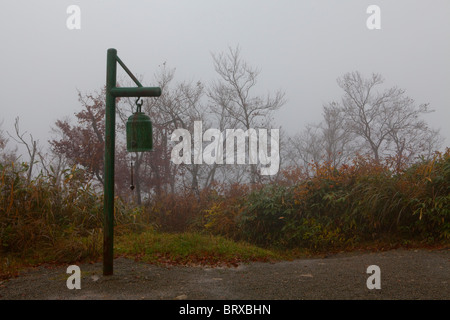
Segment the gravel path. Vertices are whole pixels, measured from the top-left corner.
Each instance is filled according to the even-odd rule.
[[[338,254],[327,258],[313,259],[303,259],[271,263],[251,263],[229,268],[187,267],[164,267],[146,264],[127,259],[121,258],[115,260],[113,276],[106,277],[102,276],[102,263],[80,265],[81,273],[81,290],[69,290],[66,285],[67,278],[66,267],[40,267],[24,272],[18,277],[0,283],[0,300],[21,299],[79,299],[84,300],[97,299],[138,299],[167,300],[178,299],[201,300],[241,300],[245,299],[260,300],[333,299],[407,299],[446,300],[450,299],[450,250],[409,250],[399,249],[390,251],[373,253],[356,253]],[[367,289],[366,282],[370,274],[366,273],[368,265],[378,265],[381,271],[381,289]]]

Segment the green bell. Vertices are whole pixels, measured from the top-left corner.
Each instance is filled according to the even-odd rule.
[[[138,110],[132,115],[128,119],[126,126],[126,130],[127,152],[143,152],[152,150],[152,123],[149,117],[139,110],[142,104],[138,106]]]

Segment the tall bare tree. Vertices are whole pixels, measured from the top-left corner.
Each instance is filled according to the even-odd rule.
[[[281,91],[277,91],[273,96],[270,92],[264,97],[255,93],[255,91],[260,70],[249,65],[241,56],[241,51],[239,46],[233,48],[229,47],[227,51],[212,55],[215,70],[220,79],[212,84],[208,94],[212,104],[212,108],[217,114],[221,114],[229,119],[228,124],[233,126],[233,128],[247,130],[254,128],[270,126],[272,118],[272,112],[278,109],[285,104],[285,93]],[[250,167],[250,179],[251,183],[255,183],[258,177],[257,170],[257,166],[252,164]]]
[[[323,106],[323,120],[318,124],[310,124],[301,132],[290,138],[289,144],[292,149],[288,156],[291,161],[303,166],[309,175],[308,164],[325,161],[334,167],[344,164],[358,153],[370,153],[377,162],[383,157],[389,157],[395,159],[395,168],[400,169],[403,165],[411,163],[418,156],[431,157],[432,153],[439,148],[442,138],[437,130],[432,130],[420,116],[430,112],[427,104],[416,105],[414,100],[405,95],[405,91],[396,87],[380,90],[379,87],[385,82],[380,74],[372,74],[370,78],[365,78],[358,72],[351,72],[338,79],[338,84],[345,91],[341,103],[332,102]]]
[[[358,137],[363,140],[376,161],[380,161],[380,157],[389,155],[389,148],[392,142],[395,146],[394,151],[397,157],[404,158],[406,149],[410,150],[409,158],[413,156],[414,150],[419,151],[419,145],[416,136],[429,131],[427,125],[419,116],[431,112],[428,104],[416,105],[414,100],[405,95],[405,91],[395,86],[384,90],[377,90],[385,82],[380,74],[372,74],[369,78],[365,78],[358,72],[351,72],[338,79],[338,84],[344,91],[341,108],[345,116],[345,125]]]

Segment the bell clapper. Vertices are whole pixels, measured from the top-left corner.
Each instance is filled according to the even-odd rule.
[[[134,172],[133,165],[133,161],[131,161],[131,182],[130,189],[133,190],[134,190],[135,186],[134,187],[133,176],[133,170]]]

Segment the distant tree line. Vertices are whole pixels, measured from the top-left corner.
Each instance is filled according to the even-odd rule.
[[[422,116],[432,111],[427,104],[418,104],[399,87],[383,88],[383,76],[375,73],[366,77],[358,72],[350,72],[337,79],[337,83],[343,92],[342,97],[323,106],[323,118],[320,123],[307,125],[294,135],[289,135],[274,122],[273,115],[287,103],[284,91],[269,92],[265,95],[257,94],[257,82],[260,70],[247,63],[242,57],[240,48],[236,47],[212,56],[213,64],[217,79],[208,84],[198,81],[175,81],[175,70],[164,64],[160,65],[152,83],[162,88],[162,95],[158,98],[146,99],[141,110],[151,117],[153,125],[153,152],[127,153],[125,145],[125,124],[129,115],[135,110],[135,100],[131,98],[122,98],[117,101],[116,156],[116,191],[118,195],[141,204],[145,199],[182,191],[198,195],[203,190],[222,184],[246,184],[253,185],[279,181],[282,177],[284,170],[299,170],[307,175],[313,175],[311,165],[327,163],[336,169],[346,164],[357,155],[365,155],[377,162],[390,161],[393,170],[399,170],[420,158],[429,159],[441,146],[443,140],[438,131],[428,126]],[[92,179],[100,188],[103,183],[105,92],[104,88],[97,92],[78,94],[81,110],[72,118],[58,119],[54,126],[49,151],[43,151],[30,134],[28,141],[19,128],[19,119],[16,120],[16,133],[8,137],[27,147],[30,179],[35,163],[41,170],[58,177],[66,168],[75,166],[83,168],[87,179]],[[194,121],[202,121],[203,129],[217,128],[225,134],[225,129],[280,128],[280,169],[275,176],[264,176],[260,174],[260,164],[231,165],[217,163],[211,164],[174,164],[171,160],[171,153],[174,143],[170,138],[175,129],[182,128],[193,132]],[[3,162],[17,160],[16,151],[7,150],[7,133],[0,131],[0,149]],[[133,163],[135,191],[130,190],[131,162]]]

